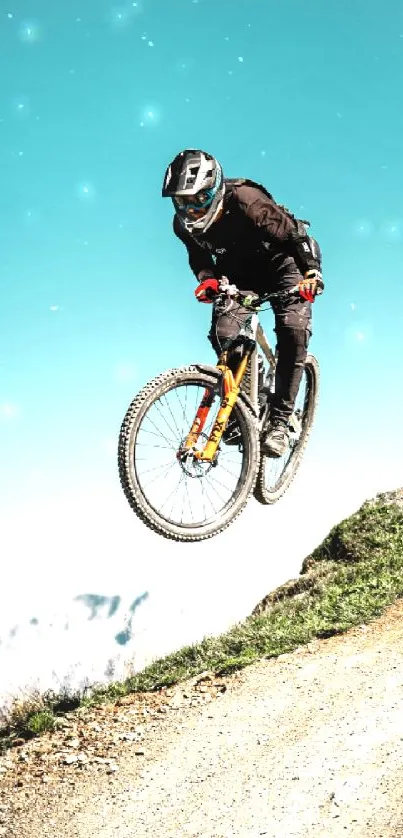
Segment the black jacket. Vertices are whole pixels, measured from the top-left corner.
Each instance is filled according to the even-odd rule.
[[[193,235],[186,230],[176,215],[173,222],[174,232],[187,248],[190,267],[197,278],[203,270],[217,277],[225,275],[240,288],[253,288],[256,292],[263,291],[272,285],[279,272],[303,273],[311,268],[320,268],[320,263],[312,252],[311,239],[307,234],[301,236],[297,220],[293,218],[270,197],[257,187],[243,184],[235,186],[229,179],[226,183],[223,212],[205,233]]]

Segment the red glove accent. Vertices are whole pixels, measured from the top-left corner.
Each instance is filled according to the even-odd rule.
[[[304,275],[304,279],[298,283],[299,291],[301,297],[313,303],[316,295],[322,293],[324,288],[324,284],[322,279],[322,275],[320,271],[315,269],[310,269]]]
[[[196,298],[199,302],[208,303],[212,303],[213,299],[219,291],[219,284],[218,280],[212,277],[209,277],[201,282],[197,287],[194,293],[195,293]]]
[[[314,301],[314,297],[312,293],[308,290],[304,288],[302,283],[303,282],[299,283],[299,292],[301,297],[311,303],[315,302]]]

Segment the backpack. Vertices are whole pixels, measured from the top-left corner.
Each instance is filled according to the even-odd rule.
[[[236,186],[247,185],[258,189],[262,192],[284,212],[286,213],[289,218],[297,223],[297,234],[305,237],[307,234],[307,227],[311,226],[310,221],[297,218],[286,206],[277,202],[269,191],[262,185],[248,178],[227,179],[227,177],[224,182],[230,186]]]

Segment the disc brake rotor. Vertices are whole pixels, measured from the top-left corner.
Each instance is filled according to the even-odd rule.
[[[202,478],[206,476],[212,468],[216,466],[218,461],[218,454],[220,449],[218,447],[215,457],[211,462],[207,461],[202,461],[193,455],[195,451],[201,449],[196,449],[196,447],[189,449],[184,446],[185,438],[182,439],[181,445],[177,454],[177,459],[183,472],[190,478]],[[208,439],[208,435],[203,432],[201,432],[198,440],[202,439],[204,444]]]

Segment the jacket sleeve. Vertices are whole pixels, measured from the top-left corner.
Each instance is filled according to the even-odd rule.
[[[279,246],[294,259],[299,270],[303,273],[312,268],[318,269],[321,266],[312,249],[309,235],[299,233],[297,221],[293,219],[274,201],[257,188],[249,186],[239,186],[236,191],[236,195],[240,208],[251,221],[260,235],[262,241],[265,240]]]
[[[189,266],[198,280],[202,280],[205,276],[216,276],[215,263],[212,255],[199,244],[196,239],[186,232],[186,231],[178,221],[175,214],[173,222],[173,227],[175,235],[182,241],[186,248],[188,253]]]

